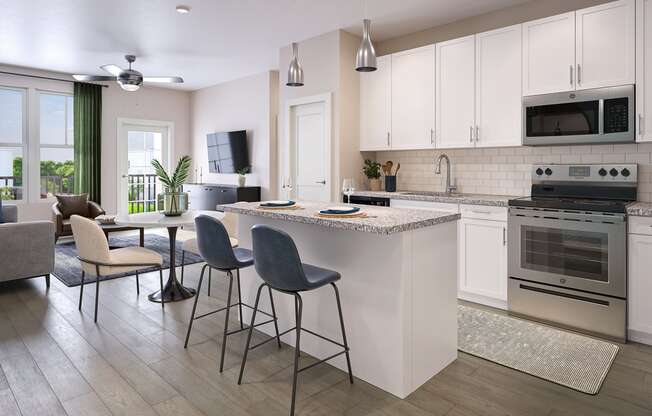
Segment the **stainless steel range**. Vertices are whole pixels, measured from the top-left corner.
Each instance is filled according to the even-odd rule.
[[[627,288],[626,205],[637,198],[637,164],[606,165],[533,165],[531,197],[509,200],[508,305],[510,313],[567,327],[622,341],[626,341]]]

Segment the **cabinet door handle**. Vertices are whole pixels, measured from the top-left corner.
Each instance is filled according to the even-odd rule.
[[[390,132],[387,132],[387,145],[388,147],[392,146],[390,144]]]
[[[577,71],[578,85],[581,85],[581,68],[580,64],[577,64]]]
[[[570,84],[572,87],[573,83],[573,65],[570,65],[569,70],[570,68]]]
[[[473,143],[473,126],[470,126],[469,139],[470,137],[470,143]]]
[[[430,129],[430,138],[431,144],[435,145],[434,144],[434,129]]]
[[[475,127],[475,140],[476,142],[479,141],[479,127],[477,124]]]
[[[506,229],[507,228],[503,227],[503,246],[507,245],[506,244]]]

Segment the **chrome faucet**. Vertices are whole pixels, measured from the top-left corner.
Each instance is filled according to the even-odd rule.
[[[445,154],[441,154],[436,160],[436,165],[435,174],[441,174],[441,166],[442,160],[445,160],[447,168],[446,173],[446,193],[449,194],[453,193],[457,190],[457,186],[451,185],[451,172],[450,174],[451,163],[449,157]]]

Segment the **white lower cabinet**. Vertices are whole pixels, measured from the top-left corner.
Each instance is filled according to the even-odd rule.
[[[652,295],[652,243],[652,218],[636,217],[630,217],[628,243],[628,335],[631,340],[652,345],[652,303],[649,299]]]
[[[458,298],[472,302],[503,309],[507,309],[507,208],[500,207],[418,201],[391,199],[390,203],[391,207],[414,209],[423,209],[446,212],[461,213],[461,218],[458,222]]]

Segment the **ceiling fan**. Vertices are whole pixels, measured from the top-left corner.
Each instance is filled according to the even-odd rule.
[[[125,58],[129,65],[129,69],[123,69],[116,65],[111,64],[101,66],[100,68],[112,75],[111,76],[83,75],[73,75],[73,78],[78,81],[88,82],[89,81],[117,81],[121,88],[127,91],[135,91],[139,89],[143,82],[160,83],[184,83],[182,77],[143,77],[143,74],[131,68],[132,63],[136,60],[136,55],[125,55]]]

